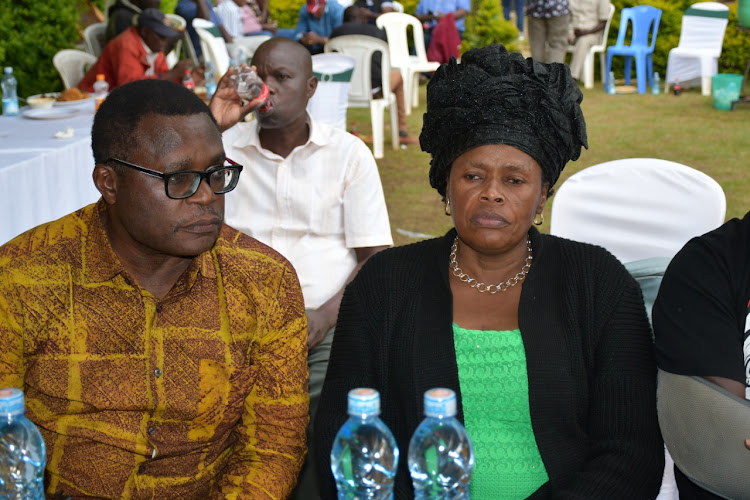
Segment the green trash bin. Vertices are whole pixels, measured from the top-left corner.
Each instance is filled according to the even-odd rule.
[[[713,105],[716,110],[731,110],[732,102],[739,99],[742,85],[743,76],[738,74],[717,74],[712,77],[712,85]]]

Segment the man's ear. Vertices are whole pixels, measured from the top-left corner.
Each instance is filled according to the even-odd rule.
[[[97,163],[95,167],[92,175],[95,186],[102,196],[103,200],[108,204],[111,205],[115,204],[116,200],[117,190],[120,178],[111,166],[105,164]]]
[[[308,101],[313,96],[317,88],[318,81],[316,77],[315,76],[311,76],[308,80],[307,85]]]

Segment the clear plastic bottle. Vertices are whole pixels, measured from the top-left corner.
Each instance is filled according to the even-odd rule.
[[[96,74],[96,80],[93,85],[94,93],[94,97],[95,109],[98,110],[101,103],[105,100],[108,95],[109,85],[105,78],[105,74]]]
[[[615,84],[614,72],[610,72],[609,77],[606,84],[606,93],[610,95],[615,95],[616,91]]]
[[[391,500],[393,496],[393,487],[398,465],[399,449],[391,432],[378,416],[380,412],[380,395],[375,389],[359,388],[348,392],[348,413],[350,417],[337,433],[331,453],[331,469],[336,482],[339,500]]]
[[[415,500],[469,500],[471,476],[474,466],[474,454],[471,441],[465,428],[456,418],[456,393],[449,389],[437,388],[426,391],[424,398],[425,418],[417,428],[410,441],[408,456],[408,465],[415,491]]]
[[[207,99],[211,99],[213,95],[217,91],[217,86],[216,73],[214,69],[211,61],[207,61],[205,65],[204,76],[205,80],[206,96]]]
[[[654,75],[653,79],[652,94],[655,95],[659,95],[660,93],[660,76],[658,72],[655,72]]]
[[[191,70],[189,69],[185,69],[183,78],[182,79],[182,85],[186,88],[190,90],[194,90],[195,86],[194,79],[193,81]]]
[[[2,114],[5,116],[16,116],[19,112],[19,108],[17,92],[17,81],[13,74],[13,70],[12,67],[5,67],[1,84],[2,90]]]
[[[45,444],[39,431],[35,425],[25,417],[24,396],[23,392],[16,388],[0,389],[0,498],[10,500],[41,500],[45,499],[43,480],[46,461]]]

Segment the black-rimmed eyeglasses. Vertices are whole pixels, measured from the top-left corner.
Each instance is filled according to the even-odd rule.
[[[151,176],[163,179],[166,195],[172,199],[185,199],[196,193],[201,183],[205,178],[215,194],[223,194],[233,190],[236,186],[243,166],[228,158],[225,160],[230,165],[212,167],[204,171],[180,171],[168,173],[164,173],[149,169],[115,158],[108,158],[104,163],[115,162]]]

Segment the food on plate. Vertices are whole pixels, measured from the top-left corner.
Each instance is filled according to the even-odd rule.
[[[87,99],[91,96],[88,93],[76,87],[72,87],[64,90],[57,99],[58,102],[63,102],[80,100]]]
[[[42,95],[30,97],[27,101],[29,105],[32,109],[49,108],[55,103],[56,99],[54,96],[49,96]]]

